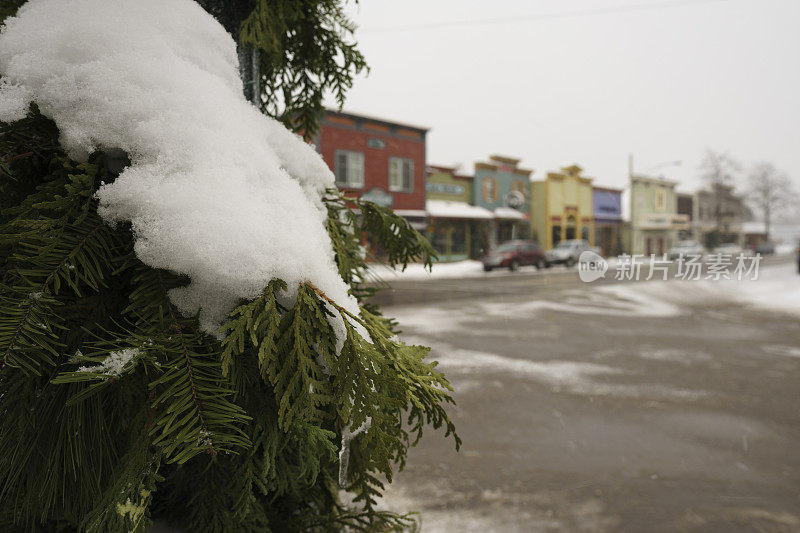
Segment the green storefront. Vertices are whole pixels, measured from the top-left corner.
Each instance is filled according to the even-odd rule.
[[[472,193],[472,176],[457,174],[453,168],[433,166],[428,166],[426,174],[426,211],[429,221],[427,235],[442,262],[462,260],[481,257],[487,250],[489,245],[490,225],[494,217],[490,211],[470,204]]]
[[[496,155],[491,155],[488,162],[476,162],[472,191],[472,204],[482,207],[492,212],[495,219],[491,234],[491,245],[496,245],[512,240],[530,238],[530,177],[534,171],[518,167],[519,159]]]

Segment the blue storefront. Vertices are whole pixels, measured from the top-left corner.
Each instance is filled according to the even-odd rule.
[[[594,245],[600,247],[604,256],[615,256],[624,252],[622,238],[622,190],[602,187],[593,187],[594,233]]]

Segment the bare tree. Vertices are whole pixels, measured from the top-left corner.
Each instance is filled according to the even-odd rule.
[[[732,186],[736,180],[741,171],[742,165],[726,152],[720,152],[708,149],[700,165],[701,177],[706,184],[711,188],[718,186]]]
[[[748,176],[748,191],[753,204],[763,215],[766,237],[768,240],[772,215],[790,203],[794,196],[791,181],[787,174],[777,169],[770,162],[759,162],[754,164]]]
[[[708,188],[712,196],[712,203],[711,210],[717,232],[722,231],[723,221],[727,214],[724,208],[725,199],[732,191],[734,185],[741,172],[741,165],[726,152],[720,152],[708,149],[700,165],[700,176]]]

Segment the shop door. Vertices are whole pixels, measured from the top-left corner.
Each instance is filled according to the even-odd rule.
[[[567,220],[566,231],[566,240],[571,240],[576,238],[576,220],[574,216],[569,216]]]

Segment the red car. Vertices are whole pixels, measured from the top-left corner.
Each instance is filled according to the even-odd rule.
[[[544,251],[535,241],[522,241],[518,240],[505,243],[491,250],[483,259],[483,267],[486,272],[490,271],[496,268],[507,268],[512,271],[516,271],[519,266],[528,265],[533,265],[539,268],[548,267],[546,256]]]

